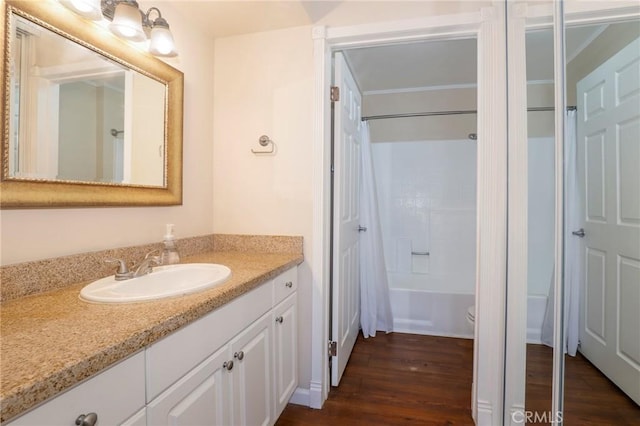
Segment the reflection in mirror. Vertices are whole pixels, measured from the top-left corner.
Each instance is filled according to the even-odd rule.
[[[575,122],[575,135],[567,134],[565,145],[565,228],[564,275],[566,348],[565,367],[565,424],[585,424],[584,418],[596,424],[636,424],[640,418],[640,97],[640,22],[636,11],[636,19],[624,22],[602,22],[587,26],[566,26],[567,45],[572,34],[582,34],[575,42],[579,49],[566,52],[567,99],[578,106]]]
[[[4,46],[0,63],[2,110],[0,125],[3,141],[1,153],[2,169],[0,176],[0,209],[58,207],[178,205],[182,203],[182,150],[184,75],[180,71],[106,31],[102,27],[75,14],[56,0],[1,0],[0,29]],[[86,101],[79,110],[74,110],[71,104],[79,105],[81,97]],[[63,48],[53,33],[64,38]],[[80,129],[86,129],[89,133],[79,134]]]
[[[577,106],[577,111],[567,110],[564,146],[564,263],[563,267],[565,344],[563,350],[565,354],[564,407],[562,418],[565,424],[634,424],[640,417],[640,279],[640,20],[566,27],[566,79],[567,105]],[[554,117],[530,112],[528,118],[529,207],[528,212],[528,333],[526,391],[526,411],[540,415],[536,424],[550,424],[542,414],[550,412],[552,404],[553,328],[554,208]],[[527,31],[527,56],[528,106],[553,105],[553,35],[550,29]]]
[[[527,113],[528,202],[527,293],[527,322],[526,381],[525,404],[526,412],[543,414],[551,412],[553,352],[552,348],[541,344],[546,340],[551,347],[553,343],[553,311],[546,308],[553,305],[549,297],[553,292],[554,254],[555,189],[555,134],[554,109],[544,111],[531,111]],[[526,53],[527,104],[528,108],[554,105],[554,73],[553,34],[551,28],[537,30],[528,30],[525,35]],[[542,331],[546,313],[551,318],[550,327]]]
[[[8,179],[35,179],[143,185],[165,187],[165,136],[164,131],[165,85],[111,60],[14,13],[10,16],[11,42],[10,85],[11,89],[9,135]]]

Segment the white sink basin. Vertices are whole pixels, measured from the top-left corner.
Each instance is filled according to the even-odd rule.
[[[217,286],[228,280],[231,275],[231,271],[227,266],[216,264],[196,263],[192,264],[180,264],[155,267],[151,273],[142,276],[121,281],[116,281],[114,276],[106,277],[93,282],[82,289],[80,293],[80,298],[86,301],[104,303],[123,303],[148,301],[194,293]]]

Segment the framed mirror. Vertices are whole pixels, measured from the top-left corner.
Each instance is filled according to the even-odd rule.
[[[76,15],[54,0],[28,1],[5,0],[1,2],[3,11],[0,22],[4,45],[0,72],[2,76],[2,173],[0,179],[0,208],[15,208],[178,205],[182,203],[182,158],[183,74],[169,65],[108,33],[99,25]]]

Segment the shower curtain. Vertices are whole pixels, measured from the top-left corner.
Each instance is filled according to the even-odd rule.
[[[361,310],[360,321],[364,337],[374,337],[377,330],[391,332],[393,327],[393,321],[390,302],[386,266],[384,257],[383,246],[373,168],[373,164],[368,123],[364,122],[362,126],[361,158],[360,207],[361,223],[367,228],[365,232],[360,232],[360,276]]]
[[[582,239],[571,233],[582,227],[581,202],[581,194],[578,186],[577,159],[576,110],[566,112],[566,125],[564,147],[565,158],[564,163],[564,269],[563,283],[564,287],[564,352],[575,357],[577,349],[579,334],[579,317],[581,296],[580,292],[583,280]],[[543,324],[541,341],[548,346],[553,346],[553,312],[554,302],[553,275],[552,277]]]

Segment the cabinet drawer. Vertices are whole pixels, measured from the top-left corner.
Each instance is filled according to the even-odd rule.
[[[140,352],[106,370],[43,404],[8,424],[12,426],[25,425],[59,425],[63,426],[74,425],[79,415],[93,412],[98,415],[98,425],[117,425],[128,419],[145,405],[145,378],[144,353]]]
[[[273,304],[274,306],[279,303],[287,297],[292,294],[297,290],[297,269],[298,268],[294,267],[283,273],[274,279],[274,287]]]

